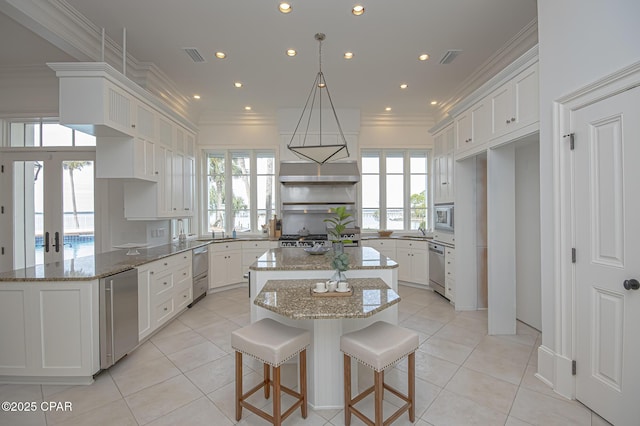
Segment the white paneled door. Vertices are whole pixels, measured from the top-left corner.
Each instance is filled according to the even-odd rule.
[[[618,425],[638,424],[640,413],[638,398],[640,394],[640,289],[636,288],[640,278],[640,162],[640,89],[636,87],[576,111],[572,119],[575,134],[574,167],[574,201],[576,262],[575,266],[576,300],[576,397],[611,423]]]
[[[6,205],[12,217],[12,247],[8,247],[12,255],[12,268],[16,269],[94,254],[94,174],[95,152],[46,151],[36,150],[21,152],[17,151],[3,154],[6,169],[3,178],[11,181],[3,188],[9,188],[11,196]]]

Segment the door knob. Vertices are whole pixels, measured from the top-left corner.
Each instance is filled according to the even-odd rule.
[[[638,280],[634,279],[630,279],[624,281],[623,285],[626,290],[638,290],[640,287],[640,283]]]

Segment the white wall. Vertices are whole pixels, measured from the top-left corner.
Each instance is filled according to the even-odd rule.
[[[517,145],[515,155],[515,179],[516,239],[516,318],[521,321],[539,330],[541,329],[540,256],[540,231],[539,142],[537,136],[534,140]]]
[[[434,124],[430,121],[425,120],[424,125],[408,125],[404,126],[396,125],[363,125],[360,130],[359,143],[361,149],[368,148],[416,148],[423,149],[433,147],[433,140],[432,136],[428,131]]]
[[[542,342],[549,352],[556,350],[556,280],[554,260],[554,220],[553,187],[552,106],[554,100],[614,71],[640,60],[640,26],[637,21],[640,16],[640,1],[634,0],[585,1],[580,0],[538,0],[539,69],[540,73],[540,190],[541,226]],[[553,363],[539,357],[538,373],[553,384],[555,377]]]

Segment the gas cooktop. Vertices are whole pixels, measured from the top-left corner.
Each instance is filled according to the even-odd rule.
[[[281,241],[327,241],[327,234],[311,234],[306,236],[302,236],[297,234],[285,234],[278,239]]]

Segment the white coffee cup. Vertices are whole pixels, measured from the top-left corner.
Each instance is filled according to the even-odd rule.
[[[338,291],[345,292],[348,290],[348,283],[344,281],[342,281],[338,283],[337,288]]]
[[[336,291],[337,286],[337,282],[335,281],[329,281],[327,285],[327,288],[329,292],[333,292]]]
[[[317,282],[315,285],[315,290],[318,292],[322,292],[326,291],[326,284],[323,282]]]

